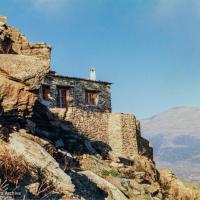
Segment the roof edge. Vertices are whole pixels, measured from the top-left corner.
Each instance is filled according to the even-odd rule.
[[[57,77],[70,79],[77,80],[81,80],[95,83],[99,83],[109,85],[111,85],[114,84],[109,82],[97,80],[92,80],[84,78],[73,77],[67,76],[56,74],[56,72],[54,71],[50,71],[49,75],[51,75]]]

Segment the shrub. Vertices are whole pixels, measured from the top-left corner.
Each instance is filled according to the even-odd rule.
[[[108,170],[103,170],[101,173],[102,176],[105,177],[109,176],[110,175],[114,177],[125,178],[126,178],[128,177],[124,174],[114,170],[106,171]]]
[[[127,169],[129,170],[125,169],[119,169],[120,173],[123,174],[123,177],[129,179],[135,179],[135,171],[132,169]]]
[[[51,197],[54,193],[55,189],[55,187],[53,183],[53,181],[47,181],[44,175],[45,172],[41,169],[39,168],[37,169],[38,175],[39,180],[38,178],[38,180],[39,184],[37,190],[37,192],[33,195],[38,199],[51,199]],[[62,194],[58,195],[61,196],[62,196]]]
[[[52,196],[55,189],[54,184],[53,186],[53,182],[47,182],[45,179],[41,181],[37,190],[37,192],[34,196],[38,199],[47,199],[51,197]]]
[[[103,170],[101,173],[102,176],[105,177],[109,176],[110,174],[110,172],[106,170]]]
[[[7,182],[15,185],[27,175],[27,164],[24,159],[23,156],[19,155],[21,156],[16,155],[15,152],[9,149],[4,145],[0,145],[0,175],[2,179],[7,181]]]
[[[120,177],[120,179],[123,175],[117,171],[111,170],[110,173],[111,176],[116,177]]]
[[[144,194],[144,200],[151,200],[151,198],[149,194]]]
[[[38,188],[36,192],[37,193],[30,197],[33,197],[37,199],[52,199],[50,198],[54,193],[54,189],[55,189],[54,185],[52,181],[47,181],[44,175],[45,172],[39,168],[35,166],[31,166],[27,163],[25,161],[23,155],[16,155],[16,153],[12,150],[7,148],[5,144],[1,144],[0,147],[0,191],[15,191],[19,190],[24,187],[24,182],[25,180],[26,184],[32,182],[37,182],[39,183]],[[28,194],[31,195],[31,193]]]

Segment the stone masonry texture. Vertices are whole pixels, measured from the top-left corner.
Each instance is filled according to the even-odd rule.
[[[133,156],[138,154],[138,148],[137,123],[136,118],[132,115],[120,113],[111,113],[91,112],[85,111],[81,109],[73,107],[69,107],[67,113],[64,112],[64,109],[51,109],[52,112],[58,115],[60,119],[66,121],[66,129],[69,129],[93,141],[100,141],[110,146],[114,154],[119,157],[131,158]]]
[[[57,107],[56,99],[57,93],[57,87],[61,86],[69,89],[70,97],[68,103],[68,107],[75,107],[80,108],[86,111],[101,112],[111,112],[112,108],[111,107],[111,84],[109,83],[97,81],[93,81],[85,79],[81,79],[68,77],[55,75],[49,75],[44,79],[43,84],[46,85],[50,87],[50,92],[51,98],[50,102],[43,102],[44,104],[46,103],[49,107],[53,108]],[[87,105],[85,101],[85,92],[88,91],[96,91],[98,95],[98,99],[97,104],[96,106]]]

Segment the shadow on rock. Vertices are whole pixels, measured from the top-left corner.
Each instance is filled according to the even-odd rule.
[[[108,197],[108,193],[99,188],[95,183],[89,180],[87,176],[78,174],[79,173],[70,172],[67,174],[71,177],[72,181],[72,182],[75,186],[75,195],[82,197],[88,200],[104,200]]]
[[[44,139],[51,140],[54,146],[65,150],[74,155],[81,155],[88,154],[92,155],[99,154],[104,158],[108,156],[108,153],[111,149],[111,147],[105,143],[101,141],[92,141],[89,139],[85,137],[75,128],[71,122],[60,120],[45,106],[39,102],[37,101],[34,107],[33,113],[34,113],[32,117],[29,121],[29,126],[28,126],[31,132]],[[70,127],[67,129],[62,127]]]

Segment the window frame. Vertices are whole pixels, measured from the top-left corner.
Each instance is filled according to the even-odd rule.
[[[94,107],[98,106],[99,96],[99,91],[91,90],[85,90],[85,104],[89,106],[94,106]],[[95,95],[93,98],[92,95]],[[94,98],[96,99],[91,99]]]
[[[70,100],[69,102],[70,96],[70,87],[57,85],[56,90],[56,106],[59,108],[67,108],[69,104]]]

